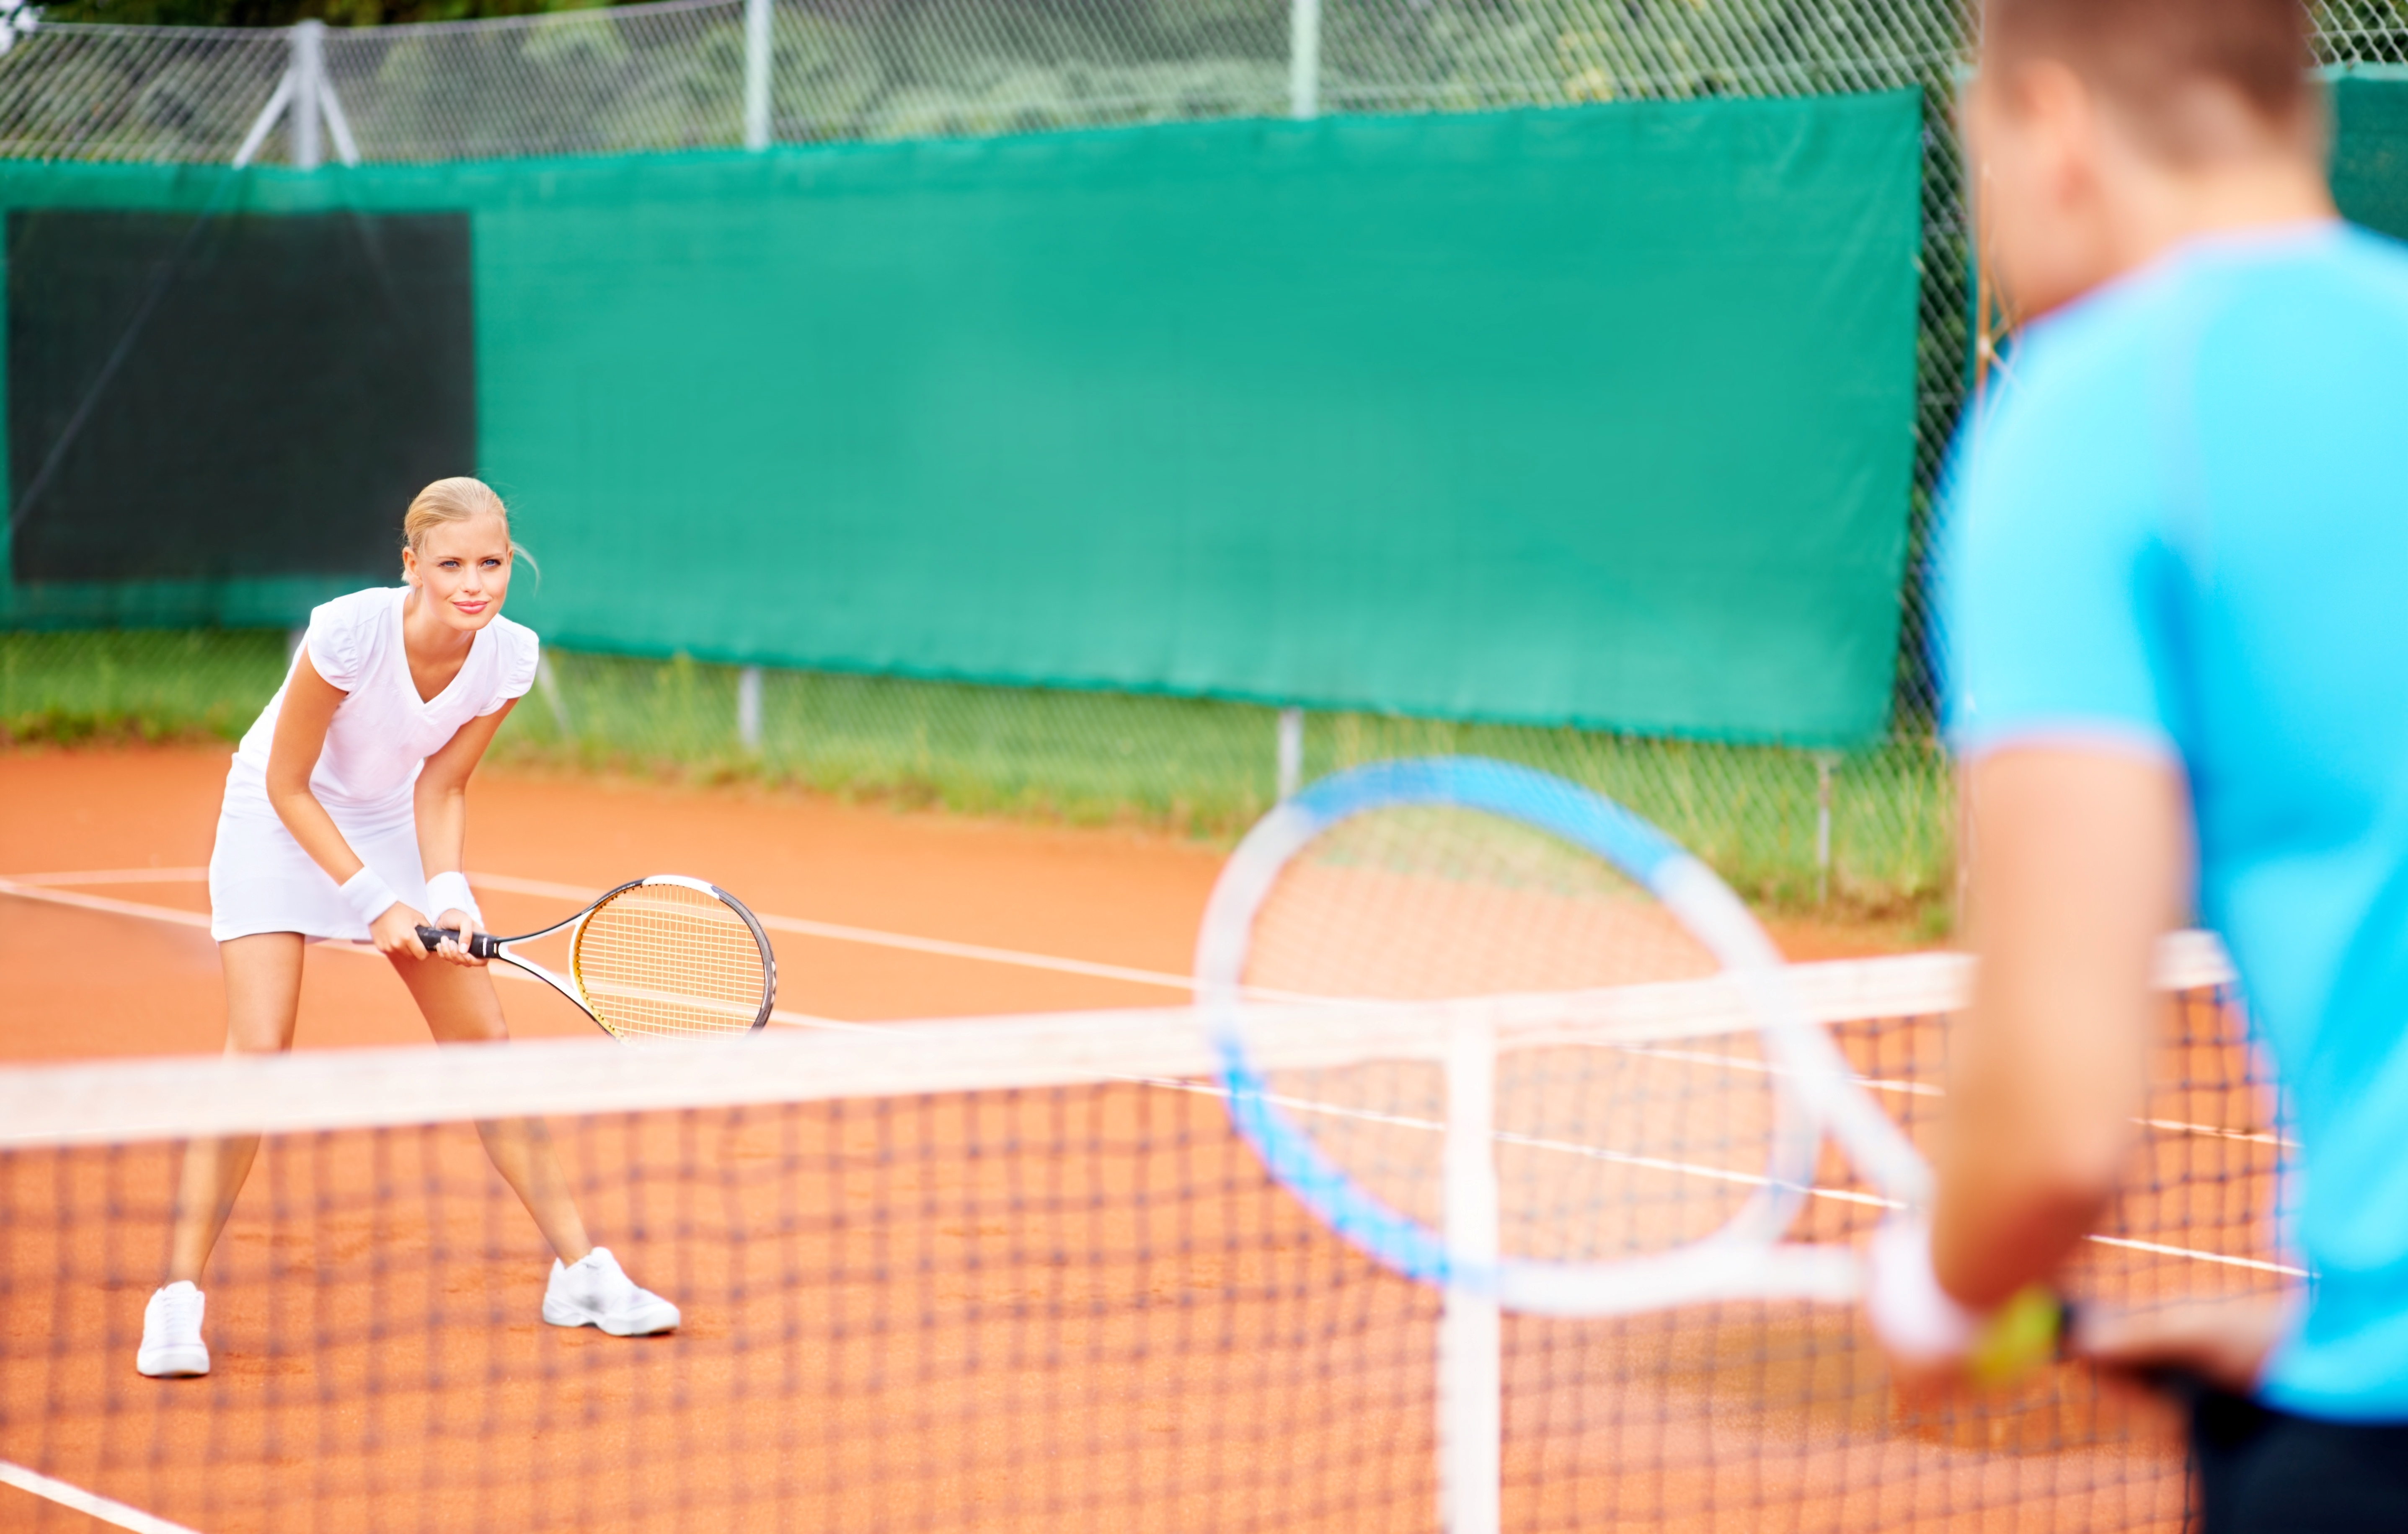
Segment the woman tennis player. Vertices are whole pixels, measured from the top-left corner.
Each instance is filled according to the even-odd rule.
[[[480,480],[452,477],[425,487],[405,516],[404,586],[360,591],[316,608],[285,683],[242,739],[229,773],[209,869],[212,921],[226,982],[229,1052],[259,1054],[291,1048],[307,943],[319,939],[371,939],[409,990],[438,1042],[505,1040],[506,1020],[484,966],[449,939],[431,954],[414,932],[422,923],[471,933],[483,925],[463,872],[466,783],[500,724],[536,678],[539,645],[535,633],[500,616],[516,554],[503,501]],[[632,1283],[607,1249],[592,1244],[542,1124],[530,1120],[479,1124],[486,1152],[557,1254],[541,1310],[545,1322],[629,1336],[665,1332],[681,1324],[677,1307]],[[165,1284],[149,1299],[136,1368],[149,1377],[207,1374],[200,1276],[253,1160],[257,1137],[194,1142],[185,1153]]]

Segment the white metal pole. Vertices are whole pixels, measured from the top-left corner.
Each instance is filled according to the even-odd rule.
[[[1437,1433],[1440,1449],[1440,1526],[1445,1534],[1498,1534],[1501,1518],[1501,1319],[1493,1291],[1453,1281],[1444,1292],[1439,1335]],[[1459,1020],[1451,1031],[1446,1052],[1447,1124],[1443,1152],[1444,1235],[1455,1276],[1484,1274],[1492,1269],[1499,1248],[1498,1184],[1494,1156],[1495,1046],[1490,1023],[1484,1017]]]
[[[1290,110],[1292,118],[1303,122],[1319,116],[1318,87],[1320,69],[1321,0],[1291,0]]]
[[[549,653],[538,653],[538,682],[543,693],[552,717],[564,739],[572,735],[570,718]]]
[[[1280,710],[1277,721],[1277,797],[1283,801],[1293,796],[1301,786],[1303,760],[1304,716],[1301,708],[1289,707]]]
[[[234,167],[242,168],[250,165],[278,120],[288,108],[294,97],[296,77],[295,68],[290,63],[264,108],[254,119],[232,162]]]
[[[759,667],[744,667],[738,673],[738,732],[740,744],[747,750],[757,750],[762,742],[762,672]]]
[[[771,140],[773,0],[746,0],[745,23],[745,62],[744,143],[747,151],[759,151],[767,149]]]
[[[1814,854],[1817,873],[1817,904],[1828,902],[1831,854],[1831,798],[1833,757],[1827,753],[1817,755],[1817,809]]]
[[[313,19],[296,22],[292,31],[293,67],[295,79],[295,91],[291,106],[292,164],[300,170],[315,170],[322,163],[322,102],[323,70],[323,22]]]

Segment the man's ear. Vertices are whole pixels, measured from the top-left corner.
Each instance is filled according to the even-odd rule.
[[[2100,175],[2102,124],[2095,93],[2075,71],[2056,60],[2041,59],[2021,65],[2004,83],[2008,109],[2016,114],[2032,151],[2043,165],[2047,194],[2060,208],[2083,202]]]

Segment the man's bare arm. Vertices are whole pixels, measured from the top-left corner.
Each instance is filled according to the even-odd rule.
[[[2129,1151],[2163,1005],[2150,983],[2156,942],[2184,916],[2191,859],[2185,781],[2172,760],[2106,748],[2033,746],[2003,748],[1977,760],[1967,773],[1971,942],[1980,961],[1971,1008],[1954,1039],[1933,1234],[1933,1266],[1943,1288],[1962,1305],[1987,1310],[2051,1273],[2101,1215]]]

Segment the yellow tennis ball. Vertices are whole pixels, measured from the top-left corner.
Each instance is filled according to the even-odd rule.
[[[2034,1369],[2055,1359],[2065,1310],[2061,1301],[2045,1284],[2031,1284],[2017,1292],[1989,1318],[1968,1355],[1968,1371],[1972,1382],[1981,1388],[1999,1388],[2014,1384]]]

